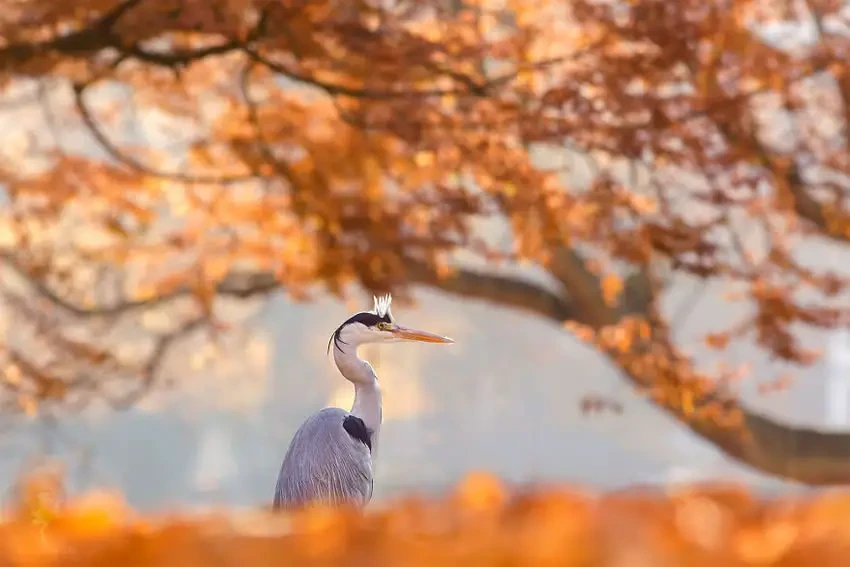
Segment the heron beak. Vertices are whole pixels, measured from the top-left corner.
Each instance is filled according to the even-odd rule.
[[[419,330],[407,328],[397,325],[395,329],[392,332],[394,337],[403,340],[433,343],[447,344],[454,343],[453,339]]]

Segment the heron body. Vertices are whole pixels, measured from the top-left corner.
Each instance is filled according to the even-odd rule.
[[[373,477],[371,449],[374,432],[369,431],[362,419],[340,408],[325,408],[311,416],[299,429],[293,438],[282,465],[275,493],[274,504],[276,508],[302,506],[311,502],[320,502],[331,505],[350,503],[363,506],[371,500],[373,486]]]
[[[335,362],[342,375],[353,384],[355,391],[354,403],[350,411],[339,408],[325,408],[310,416],[295,434],[286,453],[278,476],[273,503],[275,509],[296,508],[311,504],[366,506],[372,498],[374,463],[382,419],[381,391],[376,374],[370,364],[357,356],[357,346],[368,343],[406,341],[450,343],[452,339],[400,326],[393,321],[390,311],[390,295],[375,299],[374,311],[355,314],[336,329],[329,342],[328,350],[333,349]]]

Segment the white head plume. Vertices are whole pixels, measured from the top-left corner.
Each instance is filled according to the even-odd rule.
[[[374,313],[380,317],[387,317],[391,319],[391,307],[392,297],[390,293],[379,297],[373,295],[374,303]]]

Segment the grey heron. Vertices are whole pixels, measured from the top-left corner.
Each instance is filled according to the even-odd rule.
[[[396,324],[391,314],[391,296],[374,297],[374,310],[352,315],[334,331],[328,343],[328,352],[333,348],[334,361],[339,371],[354,387],[354,400],[350,412],[340,408],[325,408],[310,416],[296,432],[285,455],[278,475],[273,504],[273,509],[290,509],[314,503],[363,507],[371,500],[373,489],[373,466],[382,419],[382,397],[377,377],[371,365],[357,356],[357,348],[362,344],[404,341],[415,341],[433,343],[453,343],[453,339]]]

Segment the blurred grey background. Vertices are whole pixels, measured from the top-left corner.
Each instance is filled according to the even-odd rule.
[[[417,292],[417,306],[395,306],[398,321],[454,337],[456,345],[393,344],[362,348],[361,355],[373,362],[384,387],[385,419],[376,476],[376,501],[407,491],[442,491],[472,470],[487,470],[510,482],[567,482],[607,489],[631,484],[731,477],[767,490],[792,487],[736,465],[639,398],[600,356],[549,322],[479,302],[460,300],[428,291]],[[149,395],[139,406],[123,414],[94,408],[82,416],[65,417],[55,424],[24,417],[3,421],[1,477],[10,480],[47,456],[64,461],[71,491],[103,487],[120,489],[133,507],[151,510],[224,505],[264,505],[270,501],[276,474],[290,438],[305,416],[328,404],[349,405],[353,393],[325,353],[328,335],[352,311],[370,307],[371,297],[348,306],[331,299],[295,305],[276,295],[270,302],[223,306],[247,326],[223,345],[217,357],[196,344],[175,349],[165,375],[174,382]],[[843,426],[840,406],[831,410],[827,400],[841,387],[842,349],[848,342],[838,337],[829,356],[799,377],[787,392],[757,395],[754,386],[742,394],[752,405],[798,423]],[[697,345],[700,331],[729,321],[737,307],[722,300],[718,292],[691,281],[675,285],[669,304],[688,311],[680,330],[684,343]],[[624,405],[624,414],[582,415],[579,402],[587,393],[611,396]],[[773,375],[777,370],[746,344],[731,353],[741,361],[753,360],[755,376]]]

